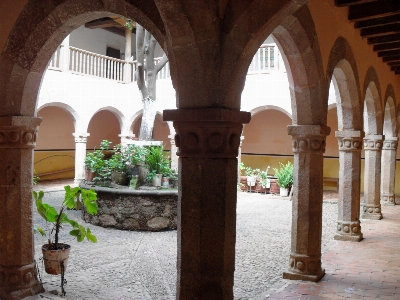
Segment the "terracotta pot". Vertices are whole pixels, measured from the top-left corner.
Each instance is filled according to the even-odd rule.
[[[280,188],[277,183],[277,179],[275,178],[271,178],[270,181],[270,193],[275,194],[279,194],[280,192]]]
[[[61,243],[57,244],[63,248],[64,249],[54,250],[49,250],[49,244],[46,244],[42,246],[43,259],[46,273],[50,274],[55,275],[61,274],[62,270],[62,264],[61,264],[63,261],[64,268],[64,272],[66,271],[67,265],[70,249],[70,245],[66,244],[59,244]]]
[[[243,191],[247,191],[247,176],[240,176],[241,190]]]
[[[95,177],[95,173],[90,170],[89,168],[85,168],[85,180],[91,182],[93,182],[93,178]]]

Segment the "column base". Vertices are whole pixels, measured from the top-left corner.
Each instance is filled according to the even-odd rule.
[[[289,261],[289,270],[283,273],[283,279],[300,280],[317,282],[325,275],[325,270],[321,268],[321,263],[320,256],[310,256],[298,254],[291,253]]]
[[[317,282],[325,275],[325,269],[321,269],[320,273],[315,275],[306,274],[296,273],[298,272],[293,272],[289,270],[285,272],[283,272],[283,279],[298,280],[306,281]]]
[[[393,194],[381,194],[381,200],[380,204],[386,206],[392,206],[396,205],[395,202],[395,195]]]
[[[358,221],[351,221],[353,222],[345,221],[338,221],[337,229],[337,233],[334,237],[335,240],[345,241],[358,242],[362,240],[363,238],[363,234],[361,233],[361,229],[360,222]]]
[[[43,287],[41,282],[38,280],[36,268],[36,263],[31,264],[20,267],[8,267],[0,266],[0,299],[11,300],[17,300],[40,293],[45,291]]]
[[[363,208],[363,213],[361,217],[361,218],[366,219],[378,220],[382,219],[381,206],[379,205],[364,205]]]
[[[75,178],[74,181],[74,185],[79,186],[79,184],[83,182],[85,179],[84,178],[80,179]]]

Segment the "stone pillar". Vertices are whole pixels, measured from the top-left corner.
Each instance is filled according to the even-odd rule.
[[[238,166],[241,162],[241,151],[242,143],[244,139],[244,136],[242,135],[241,134],[239,147],[238,154]],[[240,184],[240,182],[241,170],[238,168],[238,180],[237,178],[238,184]]]
[[[362,218],[369,219],[374,219],[378,220],[382,219],[381,207],[380,202],[380,196],[381,158],[381,154],[382,144],[384,136],[382,135],[367,135],[364,139],[365,158],[364,179],[364,196],[363,211]]]
[[[70,46],[69,42],[70,36],[69,34],[63,41],[62,43],[61,52],[60,59],[61,57],[61,64],[60,68],[64,71],[69,71],[70,57],[70,52],[69,48]]]
[[[235,110],[219,108],[204,108],[200,109],[188,109],[164,110],[164,121],[174,121],[176,145],[179,149],[178,241],[178,260],[177,299],[233,299],[233,291],[235,259],[236,211],[237,189],[236,191],[237,158],[243,124],[250,121],[250,113]]]
[[[177,171],[178,171],[178,156],[177,154],[178,150],[175,141],[174,136],[170,135],[169,135],[171,147],[171,169]]]
[[[36,264],[34,260],[34,247],[32,213],[33,154],[33,148],[35,147],[38,127],[42,118],[23,116],[2,116],[0,120],[0,192],[1,198],[0,221],[0,299],[10,300],[22,298],[45,291],[37,277]]]
[[[338,218],[337,231],[334,237],[335,240],[340,240],[358,242],[362,240],[363,236],[361,229],[359,217],[360,217],[360,188],[361,166],[361,153],[364,133],[360,131],[345,130],[347,131],[336,131],[335,134],[338,140],[339,148],[339,160],[340,168],[339,173]]]
[[[395,205],[395,183],[396,161],[396,154],[398,143],[398,137],[386,137],[383,143],[382,152],[382,156],[381,163],[382,161],[381,176],[381,204],[386,205]]]
[[[292,221],[291,244],[291,252],[289,260],[289,267],[287,271],[283,273],[283,278],[288,279],[314,281],[319,281],[321,277],[325,274],[325,270],[321,268],[321,252],[322,218],[323,180],[323,154],[325,150],[326,141],[326,137],[330,132],[330,128],[322,125],[293,125],[288,127],[288,132],[292,137],[292,144],[294,155],[294,180],[292,202]]]
[[[133,139],[134,141],[135,135],[136,134],[120,134],[117,136],[119,136],[121,140],[120,144],[121,142],[121,147],[125,147],[130,144],[132,144]]]
[[[126,27],[125,28],[125,37],[126,41],[125,46],[125,59],[124,78],[124,82],[129,83],[131,82],[131,65],[130,63],[132,42],[132,30]]]
[[[79,185],[85,178],[85,163],[84,163],[86,155],[86,147],[87,137],[90,136],[90,133],[74,133],[72,134],[75,138],[75,173],[74,184]]]

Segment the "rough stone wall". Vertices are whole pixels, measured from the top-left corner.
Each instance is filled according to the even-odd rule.
[[[87,212],[83,211],[84,220],[92,224],[104,227],[111,227],[124,230],[138,230],[151,231],[174,230],[177,228],[177,206],[178,196],[176,191],[172,192],[168,191],[145,191],[123,190],[110,190],[112,191],[99,190],[104,188],[95,189],[97,193],[99,210],[97,216],[90,216]]]

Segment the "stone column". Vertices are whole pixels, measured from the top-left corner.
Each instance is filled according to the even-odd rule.
[[[36,263],[34,259],[34,247],[32,213],[33,154],[33,148],[35,147],[38,127],[42,118],[23,116],[2,116],[0,120],[0,192],[1,198],[0,221],[0,299],[19,299],[45,291],[37,278]]]
[[[395,205],[395,183],[396,161],[396,154],[398,143],[398,137],[386,137],[383,143],[382,152],[382,156],[381,163],[382,161],[381,176],[381,204],[386,205]]]
[[[124,147],[130,144],[132,144],[133,139],[134,141],[135,135],[136,134],[119,134],[118,136],[120,137],[121,141],[121,143],[120,141],[122,147]]]
[[[369,219],[374,219],[378,220],[382,219],[381,207],[380,202],[380,196],[381,158],[381,154],[382,144],[384,136],[382,135],[367,135],[364,139],[365,158],[364,179],[364,196],[363,211],[362,218]]]
[[[241,162],[241,151],[242,143],[244,139],[244,136],[242,135],[241,134],[239,147],[238,154],[238,166]],[[238,169],[238,180],[237,178],[238,184],[240,184],[240,180],[241,172],[239,168]]]
[[[130,63],[132,42],[132,30],[126,27],[125,28],[125,37],[126,41],[125,48],[125,59],[124,78],[124,82],[129,83],[131,82],[131,65]]]
[[[358,242],[362,240],[363,236],[361,229],[359,217],[360,217],[360,188],[361,166],[361,153],[364,133],[360,131],[345,130],[347,131],[336,131],[335,134],[338,140],[339,148],[339,160],[340,168],[339,173],[338,218],[337,231],[334,237],[335,240],[353,241]]]
[[[177,171],[178,171],[178,156],[177,154],[178,150],[176,145],[174,136],[170,135],[169,135],[171,147],[171,169]]]
[[[294,155],[294,180],[292,202],[292,221],[291,244],[291,252],[289,260],[289,267],[287,271],[283,273],[283,278],[288,279],[314,281],[319,281],[321,277],[325,274],[325,270],[321,268],[321,251],[322,217],[323,181],[323,154],[325,150],[326,141],[326,137],[330,132],[330,128],[322,125],[293,125],[288,127],[288,132],[292,137],[292,144]]]
[[[84,163],[86,155],[86,147],[87,137],[90,136],[90,133],[75,133],[71,134],[75,137],[75,174],[74,183],[75,185],[79,185],[85,178],[85,163]]]
[[[237,158],[243,124],[250,121],[250,113],[235,110],[218,108],[204,108],[200,109],[188,109],[164,110],[164,121],[174,121],[176,145],[179,149],[178,241],[178,262],[177,299],[233,299],[233,291],[235,259],[236,211],[237,189],[236,191]]]
[[[63,41],[62,43],[61,54],[61,64],[60,68],[64,71],[69,71],[70,57],[70,52],[69,48],[70,46],[69,42],[70,36],[69,34]]]

